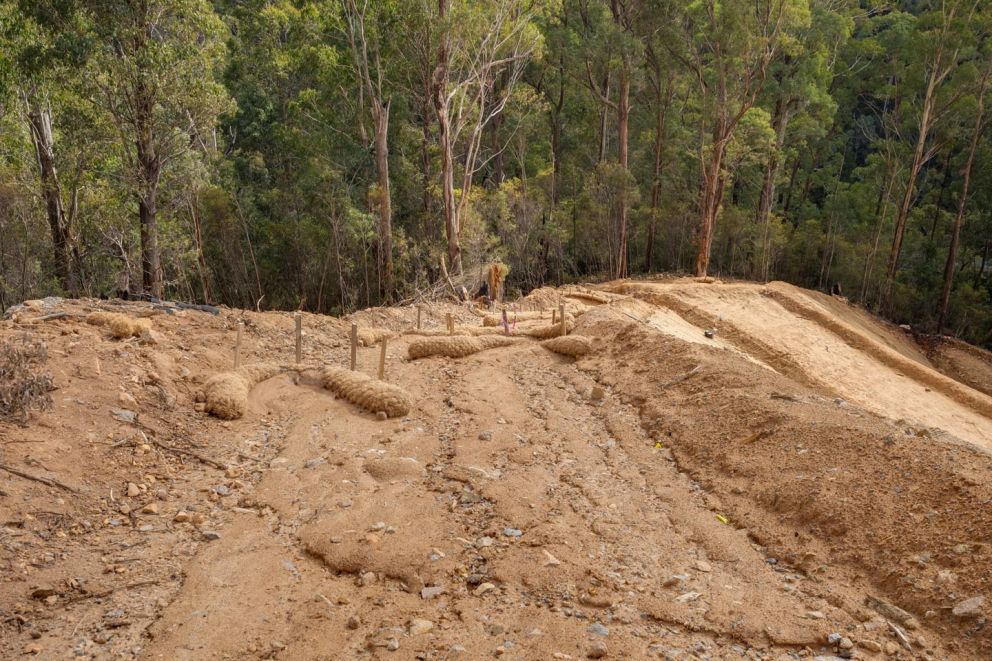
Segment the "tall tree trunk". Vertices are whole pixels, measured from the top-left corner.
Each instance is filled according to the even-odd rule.
[[[386,103],[376,108],[373,114],[375,126],[374,147],[379,190],[378,208],[380,219],[379,243],[380,269],[382,281],[382,296],[385,301],[390,301],[393,295],[394,283],[392,247],[392,214],[388,154],[388,130],[390,110],[390,102]]]
[[[199,210],[198,195],[196,191],[192,189],[187,198],[187,202],[191,219],[193,231],[193,236],[197,254],[197,260],[198,274],[200,278],[203,300],[204,304],[211,304],[211,299],[208,275],[209,271],[204,252],[203,244],[201,219]]]
[[[776,183],[780,162],[780,155],[784,145],[786,132],[790,117],[789,103],[784,99],[779,99],[776,104],[773,122],[773,127],[776,133],[776,145],[766,165],[756,217],[756,224],[761,230],[761,241],[757,273],[759,281],[767,281],[770,273],[772,243],[771,228],[771,212],[774,207]]]
[[[460,226],[454,190],[453,144],[447,98],[448,64],[450,43],[447,34],[442,34],[438,51],[437,63],[432,80],[432,96],[438,121],[441,156],[442,191],[448,257],[453,273],[462,274],[462,262],[459,238]],[[443,23],[447,17],[448,0],[438,0],[438,18]]]
[[[54,144],[50,107],[32,99],[29,105],[28,118],[38,163],[42,193],[46,208],[52,239],[54,268],[60,287],[74,297],[80,294],[80,282],[76,261],[74,257],[75,250],[71,224],[72,218],[66,211],[63,200],[61,187],[55,163]]]
[[[645,259],[645,269],[649,274],[653,269],[654,244],[656,237],[656,229],[659,211],[665,144],[667,115],[674,93],[674,76],[669,76],[667,87],[663,94],[660,77],[660,67],[656,67],[656,117],[654,150],[654,158],[650,204],[650,214]]]
[[[618,162],[625,173],[629,172],[628,165],[628,144],[630,101],[630,84],[629,65],[625,60],[621,70],[617,108]],[[616,277],[621,278],[626,277],[627,273],[628,231],[628,209],[626,181],[623,188],[618,211],[618,248]]]
[[[609,108],[603,104],[600,109],[600,120],[598,130],[598,141],[597,162],[601,163],[606,159],[607,145],[607,135]],[[603,91],[602,95],[605,99],[609,99],[610,95],[611,78],[609,70],[604,74],[603,85]]]
[[[553,105],[550,117],[551,125],[551,141],[553,168],[551,188],[552,207],[557,207],[560,201],[560,194],[562,163],[562,122],[561,115],[564,103],[565,80],[564,55],[560,55],[558,69],[559,79],[559,87],[557,99]]]
[[[698,230],[696,241],[696,257],[694,269],[694,274],[698,277],[705,276],[708,271],[716,220],[722,199],[722,194],[725,182],[722,170],[722,164],[725,148],[725,143],[722,139],[714,140],[710,158],[703,174],[703,184],[700,226]]]
[[[944,200],[952,179],[951,162],[954,150],[948,149],[948,151],[943,168],[943,176],[937,198],[931,223],[931,227],[928,236],[928,242],[933,243],[936,231],[944,204]]]
[[[908,216],[912,208],[915,195],[917,179],[922,168],[932,155],[927,149],[926,145],[932,128],[936,119],[934,115],[937,93],[940,84],[950,70],[942,71],[942,63],[943,43],[938,48],[938,55],[932,66],[924,96],[913,160],[897,217],[894,234],[883,287],[879,303],[881,307],[886,304],[894,281],[902,248]]]
[[[890,165],[890,172],[887,185],[880,192],[879,200],[876,206],[876,215],[879,219],[877,224],[873,242],[871,247],[866,255],[860,297],[860,301],[864,304],[868,298],[868,290],[872,269],[879,245],[882,232],[889,208],[889,197],[895,180],[896,170],[894,165]]]
[[[434,199],[431,192],[432,186],[431,158],[430,147],[432,140],[429,118],[430,114],[430,107],[424,107],[423,112],[423,122],[422,127],[423,139],[421,143],[422,183],[422,201],[425,217],[425,225],[426,235],[432,237],[436,235],[438,229],[435,222],[434,211]]]
[[[942,335],[946,323],[956,264],[961,231],[967,208],[971,178],[979,141],[984,129],[985,123],[984,109],[985,105],[985,97],[992,71],[992,59],[983,75],[977,97],[976,117],[963,174],[963,182],[956,215],[952,228],[950,243],[944,273],[937,332]]]
[[[144,81],[139,81],[135,88],[135,108],[136,148],[139,171],[138,198],[142,261],[142,284],[144,292],[159,299],[162,295],[162,275],[158,239],[156,198],[161,172],[161,162],[157,153],[153,137],[154,103],[150,91]]]

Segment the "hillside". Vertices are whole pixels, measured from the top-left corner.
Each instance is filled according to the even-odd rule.
[[[461,357],[409,358],[411,346],[444,345],[446,314],[453,315],[461,347],[484,347],[482,313],[450,304],[424,305],[420,335],[415,307],[373,308],[342,319],[303,313],[302,362],[295,364],[293,315],[221,309],[219,314],[135,302],[49,299],[19,309],[0,325],[0,338],[18,344],[26,334],[46,342],[55,386],[50,407],[24,425],[0,422],[0,658],[105,658],[446,659],[712,658],[791,659],[796,657],[986,659],[992,655],[988,618],[992,593],[992,400],[988,393],[992,365],[982,352],[954,346],[920,348],[911,336],[835,299],[780,283],[762,285],[685,279],[662,282],[620,280],[600,286],[539,289],[514,304],[510,342]],[[322,388],[324,366],[348,367],[350,324],[373,346],[388,332],[384,377],[409,401],[409,412],[386,419]],[[240,320],[242,364],[275,364],[278,373],[251,388],[243,417],[223,421],[202,410],[207,379],[230,369]],[[547,327],[558,303],[566,305],[571,338],[588,337],[589,354],[574,358],[556,353],[528,334]],[[123,341],[85,318],[96,310],[120,312],[152,326]],[[358,371],[375,376],[381,348],[358,348]]]

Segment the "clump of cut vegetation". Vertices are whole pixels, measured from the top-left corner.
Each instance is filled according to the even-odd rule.
[[[52,401],[49,393],[55,388],[51,374],[45,371],[48,356],[47,345],[41,341],[26,335],[20,340],[0,340],[0,418],[23,422],[27,420],[32,410],[43,410],[49,407]]]

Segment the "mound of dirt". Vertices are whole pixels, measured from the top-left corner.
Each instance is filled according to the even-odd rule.
[[[932,364],[944,374],[987,395],[992,396],[992,353],[952,338],[944,337],[939,338],[921,337],[919,340]]]

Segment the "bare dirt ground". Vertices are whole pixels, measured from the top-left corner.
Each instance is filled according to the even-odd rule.
[[[518,304],[521,310],[549,309],[562,299],[576,318],[574,333],[594,338],[593,352],[577,360],[552,353],[531,339],[457,359],[407,360],[407,346],[418,336],[403,333],[388,342],[386,379],[408,391],[414,404],[408,416],[385,421],[319,388],[314,367],[347,364],[349,323],[401,332],[415,327],[415,308],[370,309],[345,320],[305,315],[304,366],[255,386],[244,418],[223,422],[197,410],[196,394],[207,377],[231,368],[237,321],[244,319],[243,361],[293,363],[293,318],[286,313],[156,313],[151,304],[72,301],[27,308],[0,326],[0,339],[30,334],[49,343],[54,405],[24,426],[0,422],[0,464],[63,486],[0,473],[0,658],[284,659],[615,658],[712,659],[884,658],[985,659],[992,657],[989,618],[992,584],[992,400],[974,383],[898,333],[839,301],[784,285],[611,282],[594,293],[577,287],[538,290]],[[154,336],[119,340],[76,317],[30,322],[55,310],[80,313],[100,308],[152,316]],[[479,317],[456,305],[425,308],[425,325],[441,329],[449,311],[463,324],[480,325]],[[380,348],[359,348],[359,369],[374,375]],[[981,353],[961,350],[971,373],[988,375]],[[518,322],[517,335],[550,320]]]

